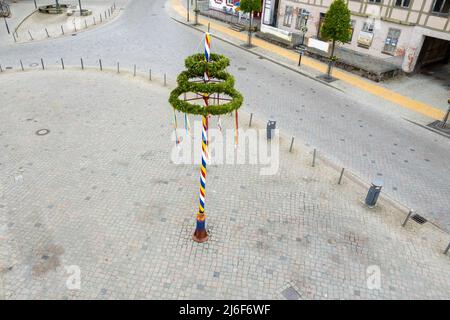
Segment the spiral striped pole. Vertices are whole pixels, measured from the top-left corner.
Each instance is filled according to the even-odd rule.
[[[202,149],[201,168],[200,181],[199,204],[199,209],[197,214],[196,229],[193,236],[193,240],[200,243],[204,242],[208,240],[208,235],[206,231],[205,199],[206,191],[205,193],[206,185],[206,162],[208,151],[208,119],[207,115],[202,115]],[[209,62],[210,60],[211,38],[210,34],[206,32],[205,37],[205,61]],[[208,108],[209,96],[210,95],[204,94],[203,99],[205,103],[205,108]],[[205,83],[209,82],[209,77],[206,69],[204,75],[204,81]]]

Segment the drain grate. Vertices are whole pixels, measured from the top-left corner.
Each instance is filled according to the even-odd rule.
[[[433,122],[427,125],[427,126],[437,130],[443,132],[447,134],[450,134],[450,123],[443,124],[443,122],[438,120],[437,120]]]
[[[417,214],[415,214],[410,218],[419,224],[421,224],[421,225],[427,222],[427,221],[428,220],[423,217]]]

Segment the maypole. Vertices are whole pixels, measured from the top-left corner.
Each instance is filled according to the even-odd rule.
[[[206,168],[209,160],[208,147],[208,120],[210,116],[219,116],[225,114],[231,113],[241,107],[243,100],[242,96],[234,87],[234,77],[224,70],[229,66],[229,59],[222,55],[211,53],[211,35],[207,32],[204,39],[205,47],[204,53],[195,54],[190,56],[185,59],[185,65],[187,70],[181,72],[177,78],[177,82],[178,86],[170,93],[169,102],[173,108],[186,114],[194,114],[202,116],[202,154],[200,172],[199,205],[196,220],[196,226],[195,231],[192,237],[194,241],[202,243],[208,240],[208,235],[206,229],[205,200],[206,192]],[[185,115],[185,126],[188,126],[188,121]],[[218,118],[218,126],[221,127],[220,120]]]
[[[202,151],[200,179],[199,202],[199,209],[197,214],[196,229],[193,235],[193,240],[200,243],[208,240],[208,235],[206,231],[205,197],[206,181],[206,162],[208,151],[208,114],[202,116]],[[205,47],[204,54],[206,63],[210,62],[211,42],[211,37],[209,33],[205,33]],[[208,106],[209,98],[209,94],[203,93],[203,99],[205,104],[205,108],[209,107]],[[205,70],[203,80],[206,85],[209,81],[209,77],[207,68]]]

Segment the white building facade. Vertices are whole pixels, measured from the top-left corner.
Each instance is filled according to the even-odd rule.
[[[395,62],[406,72],[412,72],[425,65],[438,61],[447,62],[450,57],[450,25],[449,20],[450,0],[347,0],[348,6],[352,14],[352,38],[348,43],[342,44],[345,48]],[[320,28],[332,0],[264,0],[261,27],[261,31],[273,33],[278,31],[280,37],[295,33],[300,33],[303,17],[300,13],[302,9],[306,10],[310,13],[307,23],[307,38],[320,38]]]

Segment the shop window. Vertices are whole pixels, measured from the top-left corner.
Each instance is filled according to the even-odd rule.
[[[394,54],[397,46],[401,31],[401,30],[398,29],[390,28],[384,45],[383,52],[386,53],[390,54]]]

